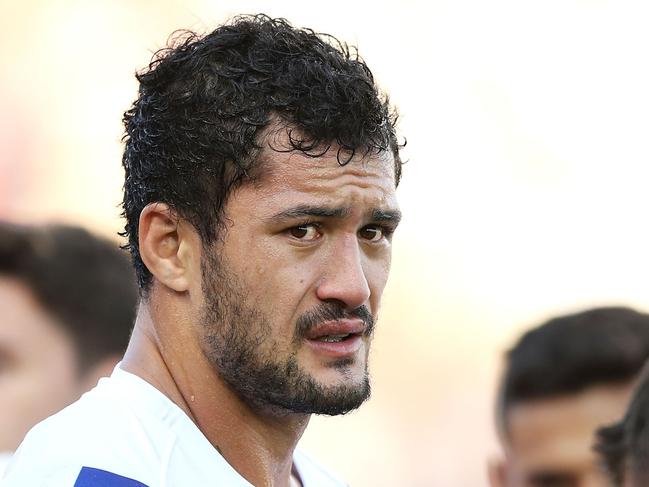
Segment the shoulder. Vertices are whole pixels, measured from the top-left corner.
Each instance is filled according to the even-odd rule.
[[[294,464],[301,478],[304,487],[348,487],[348,485],[324,467],[318,463],[309,456],[300,450],[296,450],[293,457]]]

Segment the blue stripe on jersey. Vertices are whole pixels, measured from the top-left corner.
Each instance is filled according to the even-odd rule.
[[[99,469],[83,466],[77,478],[73,487],[147,487],[146,485],[138,481]]]

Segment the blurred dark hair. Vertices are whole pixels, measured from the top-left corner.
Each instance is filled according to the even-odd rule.
[[[379,93],[371,72],[356,51],[333,37],[292,27],[286,20],[257,15],[237,17],[203,37],[189,31],[170,42],[170,46],[157,52],[147,69],[136,75],[139,82],[139,96],[124,116],[125,133],[123,215],[126,219],[125,232],[136,271],[141,293],[145,296],[152,277],[140,258],[138,243],[138,224],[141,211],[150,202],[164,202],[195,227],[205,246],[216,239],[224,205],[233,189],[259,172],[259,154],[268,129],[284,130],[288,137],[287,147],[268,147],[278,151],[297,151],[316,158],[332,147],[341,165],[348,163],[355,153],[370,154],[391,151],[395,159],[395,182],[400,181],[401,163],[395,131],[396,115],[385,96]]]
[[[630,483],[626,485],[641,486],[649,485],[649,367],[645,366],[623,419],[618,423],[599,429],[596,434],[597,439],[595,449],[614,484],[621,487],[628,476]]]
[[[82,228],[64,225],[30,226],[0,222],[0,274],[18,279],[28,287],[45,310],[57,320],[74,341],[82,370],[113,354],[121,355],[125,350],[134,320],[137,301],[137,288],[134,274],[127,256],[116,243],[93,236]]]
[[[649,315],[625,307],[604,307],[555,318],[525,333],[507,355],[505,373],[502,381],[497,411],[499,427],[506,436],[507,431],[506,414],[512,404],[579,392],[593,385],[630,381],[638,374],[649,355]]]

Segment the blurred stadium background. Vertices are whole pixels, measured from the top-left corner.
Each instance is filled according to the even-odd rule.
[[[603,304],[624,304],[647,310],[649,303],[649,225],[649,65],[647,61],[649,6],[646,2],[594,0],[506,1],[455,0],[350,2],[258,1],[156,0],[3,1],[0,19],[0,218],[33,222],[52,220],[81,223],[102,234],[114,236],[121,228],[118,205],[121,187],[121,116],[136,94],[135,70],[143,67],[175,28],[207,31],[234,14],[263,12],[331,34],[356,45],[401,113],[401,131],[408,139],[404,177],[399,191],[405,219],[396,240],[393,268],[373,352],[374,398],[359,411],[342,418],[315,418],[302,442],[304,448],[346,477],[352,486],[486,486],[485,458],[498,452],[492,425],[492,404],[503,351],[524,328],[557,313]]]

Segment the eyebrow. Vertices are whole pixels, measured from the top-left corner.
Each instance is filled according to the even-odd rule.
[[[372,220],[378,222],[389,222],[394,224],[395,226],[398,225],[401,220],[402,216],[401,212],[398,210],[391,210],[375,209],[372,213]]]
[[[267,220],[271,222],[281,222],[285,220],[308,217],[325,218],[346,218],[351,212],[351,208],[347,207],[331,207],[304,205],[300,205],[280,212],[270,216]],[[398,210],[374,209],[371,213],[371,217],[373,221],[382,222],[391,222],[397,225],[401,219],[401,212]]]
[[[276,221],[278,222],[289,219],[308,217],[331,218],[343,218],[350,213],[350,208],[338,207],[335,208],[318,206],[300,205],[277,213],[268,218],[269,221]]]

